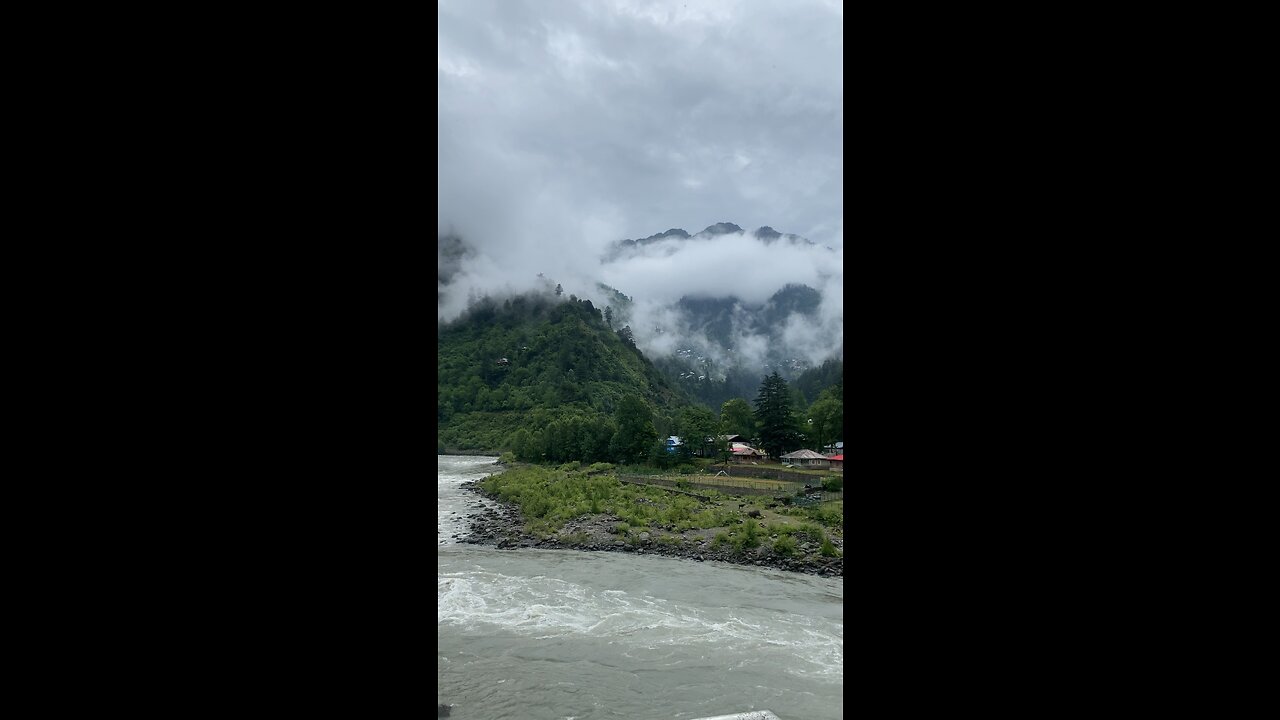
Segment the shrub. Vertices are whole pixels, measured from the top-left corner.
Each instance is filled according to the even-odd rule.
[[[559,466],[559,470],[564,471],[575,471],[579,470],[581,466],[580,461],[573,461],[567,462]]]
[[[790,556],[796,554],[797,545],[796,541],[788,535],[782,535],[773,545],[773,551],[780,555]]]
[[[822,481],[822,488],[827,491],[832,492],[837,492],[842,490],[842,477],[834,476],[829,477],[824,477]]]
[[[758,529],[755,522],[749,521],[739,526],[735,535],[732,540],[733,546],[738,551],[754,548],[759,546],[760,542]]]
[[[723,531],[716,534],[712,541],[711,546],[715,548],[722,546],[730,541],[730,535],[726,532]]]
[[[598,473],[607,472],[613,469],[615,465],[605,462],[597,462],[589,466],[588,471],[590,473]]]
[[[498,463],[505,464],[510,464],[515,462],[515,458],[514,453],[510,452],[506,452],[501,454],[499,458]]]
[[[834,545],[829,538],[824,537],[820,549],[820,554],[829,557],[834,557],[838,555],[838,552]]]
[[[816,507],[806,508],[809,517],[824,525],[835,527],[843,525],[843,514],[842,503],[838,502],[825,503]]]
[[[534,497],[522,504],[522,510],[527,516],[535,518],[541,518],[547,515],[552,509],[552,503],[547,499],[543,497]]]

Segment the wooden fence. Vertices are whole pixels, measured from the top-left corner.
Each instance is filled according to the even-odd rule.
[[[821,478],[806,476],[803,482],[784,480],[773,480],[723,475],[689,475],[676,479],[666,476],[618,475],[620,481],[636,484],[647,484],[671,488],[678,492],[686,490],[715,490],[719,492],[734,495],[756,495],[772,497],[782,495],[793,496],[807,484],[815,489],[819,488]],[[821,491],[822,501],[843,499],[843,490],[834,492]],[[684,493],[705,500],[705,496],[696,495],[693,491]]]

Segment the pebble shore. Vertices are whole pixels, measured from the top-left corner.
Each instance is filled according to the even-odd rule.
[[[485,507],[472,516],[469,535],[454,536],[460,543],[493,545],[500,549],[547,548],[649,554],[683,558],[699,562],[718,561],[743,565],[761,566],[822,576],[843,577],[843,541],[833,538],[833,542],[841,553],[841,557],[828,557],[821,555],[815,542],[801,541],[795,556],[781,555],[773,552],[771,539],[762,529],[761,546],[739,553],[726,545],[713,549],[710,540],[687,533],[682,543],[674,544],[655,541],[647,532],[640,535],[639,542],[629,543],[611,532],[620,519],[604,514],[571,520],[556,536],[545,538],[533,537],[524,531],[524,520],[517,507],[485,492],[474,480],[462,483],[462,488],[492,500],[495,507]],[[744,522],[756,522],[748,518]]]

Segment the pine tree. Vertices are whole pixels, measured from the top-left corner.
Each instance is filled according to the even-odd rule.
[[[775,371],[770,375],[764,378],[755,402],[755,418],[759,429],[760,445],[771,457],[777,459],[783,454],[795,448],[797,434],[791,408],[791,402],[786,381]]]

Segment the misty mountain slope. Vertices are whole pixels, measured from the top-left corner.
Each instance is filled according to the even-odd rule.
[[[654,353],[654,362],[672,383],[680,387],[699,403],[716,410],[727,400],[734,397],[753,398],[763,376],[775,370],[785,379],[792,380],[813,366],[813,360],[797,350],[788,339],[787,331],[798,323],[816,322],[822,298],[820,291],[805,285],[787,284],[762,305],[750,305],[735,297],[682,297],[677,303],[676,328],[655,327],[652,331],[659,336],[669,333],[685,340],[670,353]],[[822,358],[828,361],[843,357],[841,351]],[[811,401],[818,393],[814,392],[805,396]]]
[[[671,386],[714,411],[730,397],[753,398],[761,378],[776,369],[788,381],[830,359],[843,358],[843,253],[765,225],[751,232],[732,222],[717,222],[692,235],[678,226],[635,240],[600,245],[596,255],[574,251],[575,243],[540,252],[501,253],[471,249],[466,242],[450,238],[441,242],[442,264],[450,263],[440,278],[440,319],[445,322],[478,297],[486,295],[500,299],[524,292],[550,294],[556,287],[590,300],[613,331],[629,325],[635,344]]]
[[[620,399],[627,394],[639,395],[661,420],[689,404],[688,397],[672,386],[628,339],[628,332],[609,329],[600,310],[590,301],[533,292],[500,300],[480,299],[457,320],[442,325],[438,333],[438,445],[454,450],[494,450],[510,448],[513,435],[521,428],[537,434],[558,419],[576,417],[605,428]]]

